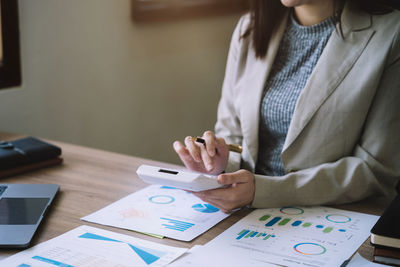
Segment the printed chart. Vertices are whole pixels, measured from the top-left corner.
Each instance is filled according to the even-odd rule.
[[[96,228],[87,226],[81,226],[60,236],[21,252],[6,259],[0,262],[1,266],[35,267],[38,266],[54,266],[73,267],[80,266],[85,267],[94,266],[103,267],[116,266],[120,267],[125,266],[163,266],[169,263],[184,253],[188,249],[177,248],[159,244]]]
[[[151,185],[142,190],[136,192],[82,219],[86,221],[148,233],[155,234],[185,241],[189,241],[206,231],[225,218],[230,215],[222,212],[217,208],[209,204],[205,203],[191,193],[168,186]]]
[[[172,266],[184,266],[190,262],[199,262],[199,266],[250,266],[309,266],[313,267],[328,266],[339,266],[352,255],[369,236],[370,230],[377,220],[377,216],[370,215],[347,211],[324,207],[284,207],[275,209],[257,209],[201,248],[194,254],[184,258],[172,264]],[[213,259],[212,263],[207,261]]]

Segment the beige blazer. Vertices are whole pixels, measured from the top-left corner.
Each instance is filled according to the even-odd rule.
[[[286,174],[280,178],[255,174],[255,197],[252,205],[257,208],[287,205],[307,205],[341,203],[359,200],[375,193],[393,194],[395,185],[400,177],[400,12],[396,11],[385,15],[371,15],[357,10],[350,5],[346,5],[342,14],[343,39],[337,30],[333,32],[305,87],[299,97],[284,145],[281,157]],[[239,22],[232,37],[221,98],[218,109],[218,117],[215,129],[217,136],[225,137],[227,142],[243,144],[243,154],[231,153],[227,171],[233,171],[243,168],[254,172],[257,160],[259,117],[261,97],[264,85],[272,66],[282,36],[286,26],[286,18],[270,42],[266,58],[262,60],[256,58],[249,39],[240,38],[249,23],[249,16],[245,15]]]

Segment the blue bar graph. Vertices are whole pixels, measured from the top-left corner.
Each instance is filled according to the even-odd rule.
[[[160,219],[165,220],[169,223],[167,224],[163,224],[161,225],[168,229],[184,232],[182,231],[184,231],[190,228],[196,224],[181,221],[172,219],[166,218],[161,217]]]
[[[298,226],[303,222],[298,220],[294,222],[293,221],[292,226]]]
[[[250,232],[250,230],[245,230],[241,231],[238,235],[240,235],[235,239],[239,240],[244,237],[244,236]]]
[[[259,232],[255,232],[251,235],[249,236],[252,237],[253,237],[257,235],[258,233]]]
[[[260,238],[260,240],[266,240],[272,237],[274,237],[276,236],[272,234],[262,233],[256,231],[252,231],[247,229],[244,229],[238,233],[236,239],[237,240],[239,240],[243,238],[247,239],[248,238]]]
[[[270,220],[267,224],[265,224],[266,227],[270,227],[274,225],[276,223],[282,218],[280,217],[274,217],[274,218]]]

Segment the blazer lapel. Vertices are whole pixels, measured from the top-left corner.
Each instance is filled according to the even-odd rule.
[[[327,98],[331,95],[341,82],[362,53],[365,47],[368,43],[374,32],[372,29],[368,29],[371,25],[371,16],[364,13],[359,13],[352,11],[351,7],[345,6],[342,17],[343,39],[339,34],[337,30],[333,32],[305,87],[300,95],[291,121],[286,139],[283,148],[282,159],[285,160],[285,152],[288,148],[296,139]]]
[[[287,13],[273,38],[271,40],[269,44],[266,57],[263,59],[256,58],[253,48],[248,50],[248,61],[252,64],[247,64],[245,72],[247,73],[246,78],[243,84],[247,87],[243,92],[242,98],[243,104],[243,116],[244,120],[241,120],[244,139],[246,142],[253,162],[249,162],[253,169],[257,160],[258,146],[259,112],[261,99],[266,80],[271,69],[279,47],[280,42],[286,27],[287,21]]]

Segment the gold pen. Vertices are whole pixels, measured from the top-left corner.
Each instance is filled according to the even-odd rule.
[[[242,146],[237,144],[227,144],[229,151],[235,152],[237,153],[241,153],[242,151]],[[205,140],[203,138],[199,137],[192,137],[192,140],[196,142],[201,143],[205,145]]]

